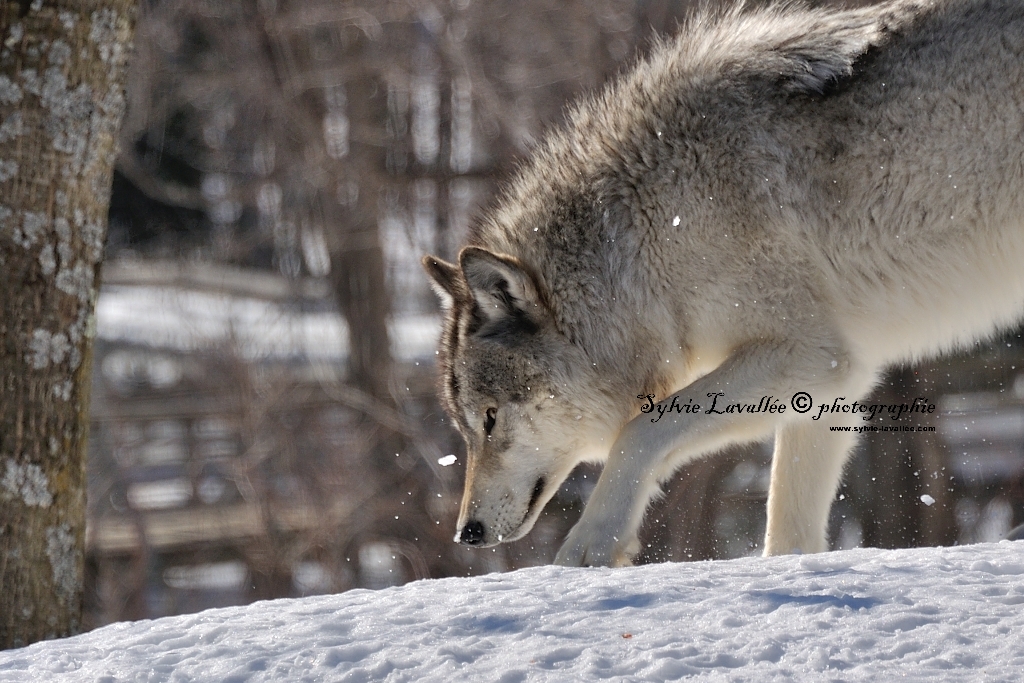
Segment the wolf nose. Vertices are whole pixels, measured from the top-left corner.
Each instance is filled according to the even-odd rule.
[[[461,532],[459,540],[461,544],[472,546],[482,545],[485,533],[484,527],[482,523],[474,520],[466,523]]]

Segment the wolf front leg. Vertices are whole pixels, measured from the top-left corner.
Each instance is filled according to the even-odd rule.
[[[851,370],[849,356],[839,344],[823,342],[816,343],[758,344],[739,349],[721,366],[674,395],[678,404],[697,403],[703,407],[698,413],[667,412],[652,424],[652,413],[641,414],[626,425],[613,446],[601,476],[578,524],[574,527],[556,556],[556,564],[575,566],[625,566],[638,548],[637,533],[647,506],[663,482],[682,464],[731,444],[756,440],[791,422],[810,423],[809,430],[828,430],[827,426],[795,413],[791,405],[781,412],[728,411],[729,404],[757,405],[769,395],[787,403],[798,390],[822,397],[861,395],[870,384],[870,378]],[[802,496],[814,485],[832,492],[845,455],[834,449],[809,449],[821,457],[789,462],[774,469],[772,491],[787,490]],[[790,505],[776,497],[777,520],[788,520],[780,528],[824,528],[822,520],[829,508],[820,501],[812,505]],[[795,535],[787,531],[772,548],[783,548]],[[782,441],[793,442],[798,432],[794,432]],[[671,406],[672,395],[659,405]],[[710,395],[718,397],[712,412]],[[817,541],[807,549],[818,549],[822,544]],[[810,436],[804,436],[808,444],[817,443]],[[775,477],[786,480],[780,489]],[[823,501],[825,494],[814,491]]]
[[[798,552],[809,553],[827,550],[826,528],[831,504],[839,483],[844,465],[856,441],[856,433],[830,430],[837,422],[823,418],[816,422],[806,421],[793,422],[780,426],[776,434],[767,507],[767,524],[764,549],[765,556]]]

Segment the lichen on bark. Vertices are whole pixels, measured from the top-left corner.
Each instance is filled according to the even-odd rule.
[[[0,586],[0,648],[24,645],[39,639],[74,633],[80,626],[84,543],[84,462],[88,425],[91,325],[104,240],[117,133],[125,102],[123,91],[134,20],[135,0],[35,0],[30,3],[0,3]]]

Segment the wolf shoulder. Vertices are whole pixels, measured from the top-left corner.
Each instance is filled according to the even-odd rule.
[[[852,62],[850,75],[837,77],[819,101],[793,99],[794,117],[813,116],[850,134],[849,142],[854,148],[859,139],[872,146],[874,134],[903,133],[910,137],[938,129],[954,138],[1009,138],[1019,144],[1024,101],[1024,4],[1016,0],[944,0],[922,7],[879,32],[875,40]],[[938,147],[939,141],[927,137],[927,144]]]
[[[622,174],[631,183],[672,189],[652,193],[637,224],[659,251],[647,259],[659,265],[668,280],[685,283],[688,290],[718,288],[720,299],[778,300],[808,291],[835,316],[853,319],[865,347],[893,337],[893,347],[877,351],[883,361],[905,353],[912,335],[924,329],[929,353],[986,334],[1019,318],[1024,294],[1024,277],[1014,265],[1024,259],[1024,4],[1016,0],[940,0],[936,2],[893,2],[855,10],[784,8],[730,14],[697,31],[693,25],[655,56],[640,78],[651,90],[651,111],[658,112],[659,87],[675,88],[680,135],[676,141],[647,138],[637,158],[657,160]],[[864,301],[872,301],[870,323],[863,319]],[[672,231],[681,223],[688,226],[688,239]]]

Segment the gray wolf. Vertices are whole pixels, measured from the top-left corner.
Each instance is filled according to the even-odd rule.
[[[477,227],[453,264],[428,256],[423,263],[446,308],[440,358],[443,397],[449,414],[467,442],[468,462],[456,540],[485,547],[524,536],[567,474],[583,460],[605,463],[584,513],[559,550],[556,562],[568,565],[622,565],[637,551],[637,532],[649,502],[677,466],[735,443],[774,437],[765,554],[825,551],[827,515],[856,433],[829,431],[857,417],[781,410],[705,412],[715,395],[721,407],[805,394],[824,401],[863,399],[888,365],[925,358],[979,340],[1020,320],[1024,309],[1024,5],[1019,0],[901,0],[856,10],[814,9],[796,5],[698,12],[643,63],[570,111],[566,123],[543,140]],[[665,415],[655,423],[643,408],[649,395]]]

